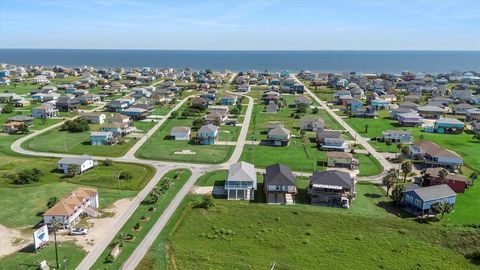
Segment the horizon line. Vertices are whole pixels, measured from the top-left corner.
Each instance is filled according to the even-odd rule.
[[[313,52],[318,51],[340,51],[344,52],[349,51],[389,51],[393,52],[398,51],[420,51],[424,52],[429,51],[434,52],[457,51],[466,52],[480,52],[480,49],[476,50],[452,49],[156,49],[134,48],[0,48],[0,50],[106,50],[129,51],[207,51],[222,51],[226,52],[233,51],[231,52],[246,51],[259,52],[263,51],[270,52],[292,52],[309,51]]]

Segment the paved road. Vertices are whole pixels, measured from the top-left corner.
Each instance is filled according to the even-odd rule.
[[[357,142],[363,146],[370,154],[378,160],[384,169],[384,172],[380,175],[375,177],[380,177],[388,170],[393,167],[391,163],[385,159],[385,157],[375,149],[368,143],[366,139],[361,136],[352,128],[338,115],[329,107],[327,106],[327,102],[321,100],[309,89],[305,85],[305,92],[309,95],[320,104],[322,108],[332,116],[346,131],[350,133],[353,138],[356,138]],[[301,83],[295,75],[292,77],[299,83]],[[374,176],[369,178],[375,178]]]

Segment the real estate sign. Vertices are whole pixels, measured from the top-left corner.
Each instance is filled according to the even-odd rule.
[[[39,229],[33,233],[33,237],[35,249],[37,249],[46,243],[49,239],[48,228],[46,224]]]

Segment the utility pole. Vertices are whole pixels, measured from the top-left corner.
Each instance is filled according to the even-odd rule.
[[[56,258],[56,267],[58,270],[59,266],[58,253],[58,249],[56,235],[57,224],[58,220],[57,222],[54,216],[53,220],[53,224],[52,222],[53,226],[54,238],[55,254]]]
[[[66,138],[66,134],[64,134],[64,147],[66,153],[67,151],[67,145]]]

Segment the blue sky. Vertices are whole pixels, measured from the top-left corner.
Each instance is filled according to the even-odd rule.
[[[480,50],[480,1],[416,1],[412,0],[394,1],[340,1],[288,1],[284,0],[270,1],[170,1],[126,0],[55,0],[0,0],[0,48],[83,48],[116,49],[166,49],[233,50]]]

